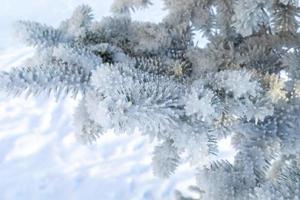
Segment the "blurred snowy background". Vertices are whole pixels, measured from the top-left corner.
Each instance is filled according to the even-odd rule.
[[[25,101],[22,97],[14,98],[8,98],[0,93],[0,200],[42,200],[46,199],[57,200],[95,200],[163,200],[174,199],[174,190],[179,189],[185,191],[190,184],[194,184],[194,170],[187,164],[181,165],[175,174],[170,179],[162,180],[152,176],[151,161],[153,145],[146,138],[138,134],[129,136],[123,135],[116,136],[111,133],[101,137],[96,144],[84,146],[76,140],[72,128],[72,115],[78,101],[70,98],[62,102],[57,102],[53,99],[43,98],[30,98]],[[13,25],[16,20],[32,20],[55,26],[62,20],[70,16],[74,8],[81,4],[89,4],[93,9],[95,19],[110,15],[110,6],[113,0],[1,0],[0,11],[0,70],[8,70],[12,67],[22,66],[23,62],[32,55],[34,50],[19,44],[13,35]],[[165,14],[162,2],[155,0],[149,9],[134,13],[133,18],[138,20],[159,22]],[[222,146],[224,155],[228,155],[228,140]]]

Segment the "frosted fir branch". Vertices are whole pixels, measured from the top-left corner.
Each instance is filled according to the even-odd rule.
[[[203,31],[204,35],[210,37],[215,34],[216,30],[216,22],[215,13],[212,5],[212,1],[206,1],[208,0],[203,1],[189,0],[185,1],[177,0],[164,0],[167,9],[169,9],[169,14],[164,20],[164,22],[175,29],[174,32],[182,36],[185,35],[186,38],[189,35],[184,33],[186,30],[189,34],[191,31],[187,31],[191,26],[196,29]],[[178,43],[178,39],[177,40]]]
[[[72,66],[77,66],[89,71],[96,69],[102,62],[102,59],[94,53],[88,49],[77,46],[73,46],[62,44],[50,50],[52,54],[53,60]]]
[[[86,5],[80,5],[82,6],[78,6],[73,12],[71,17],[68,21],[68,25],[69,25],[71,29],[69,29],[70,33],[73,29],[74,30],[78,29],[82,27],[87,27],[91,25],[93,18],[92,9],[90,6]]]
[[[269,181],[267,182],[263,185],[255,188],[255,192],[251,200],[258,199],[264,200],[267,199],[281,199],[292,200],[297,199],[299,198],[300,186],[300,182],[299,165],[298,167],[296,162],[292,164],[285,164],[285,165],[281,170],[279,177],[280,175],[280,180],[275,182]]]
[[[204,191],[202,198],[204,199],[219,200],[217,199],[230,200],[247,200],[252,193],[253,189],[256,184],[253,172],[251,172],[251,163],[249,163],[249,168],[241,169],[243,168],[238,168],[225,161],[216,161],[206,168],[198,171],[197,180],[199,188]]]
[[[98,40],[103,43],[109,43],[123,49],[123,51],[130,55],[139,56],[144,56],[159,55],[166,52],[172,41],[172,37],[169,29],[163,23],[159,24],[152,23],[148,22],[144,23],[140,22],[134,22],[129,18],[125,16],[116,16],[107,18],[94,26],[92,31],[96,38],[98,36]]]
[[[98,125],[95,121],[91,120],[86,107],[86,103],[85,99],[82,99],[78,105],[74,115],[74,129],[76,133],[76,135],[83,144],[90,144],[94,142],[99,138],[102,133],[102,127]]]
[[[234,21],[233,25],[239,33],[240,33],[245,37],[253,34],[259,32],[262,27],[270,27],[269,22],[269,16],[267,12],[267,8],[270,7],[271,1],[261,0],[245,1],[247,0],[238,0],[240,1],[236,1],[236,3],[234,6],[234,13],[235,13],[233,17]]]
[[[266,82],[268,83],[269,87],[268,92],[267,90],[267,95],[271,100],[273,102],[277,102],[281,100],[288,100],[287,96],[287,92],[285,89],[286,82],[283,78],[278,75],[274,74],[270,74],[272,75],[266,75]]]
[[[208,38],[212,37],[216,34],[218,27],[217,21],[216,14],[213,8],[211,7],[200,5],[199,8],[192,13],[192,18],[191,18],[193,25],[194,26],[202,32],[204,36]],[[200,7],[203,6],[202,8]]]
[[[296,98],[299,98],[300,94],[300,80],[299,65],[300,61],[299,56],[299,51],[297,50],[293,51],[295,52],[291,52],[285,55],[282,60],[286,68],[285,69],[289,78],[286,82],[287,87],[284,88],[289,92],[289,96]]]
[[[206,1],[188,0],[184,1],[178,0],[164,0],[165,6],[169,11],[169,15],[164,19],[166,23],[175,27],[176,27],[177,31],[182,32],[189,27],[189,25],[198,30],[200,30],[207,36],[211,36],[216,29],[216,22],[215,13],[213,8],[212,1],[204,0]]]
[[[43,66],[45,65],[35,66],[33,67],[15,68],[9,72],[2,72],[0,76],[1,82],[1,89],[6,91],[8,94],[17,95],[25,94],[27,96],[31,95],[35,96],[43,94],[53,95],[57,98],[63,97],[69,94],[75,96],[80,92],[84,92],[90,87],[89,82],[91,74],[83,68],[66,65],[61,63],[57,63],[57,65]]]
[[[209,122],[208,123],[213,121],[220,113],[217,113],[217,106],[216,104],[218,100],[216,94],[212,91],[208,89],[201,88],[201,82],[199,85],[194,83],[194,85],[196,85],[188,95],[186,98],[185,108],[187,116],[196,116],[194,117],[198,120]]]
[[[152,2],[149,0],[114,0],[114,1],[111,7],[111,10],[116,13],[129,13],[131,11],[135,11],[137,9],[146,8],[150,5],[152,5]]]
[[[120,62],[126,63],[131,61],[131,58],[127,55],[126,55],[122,49],[116,46],[112,45],[108,43],[99,43],[101,44],[89,45],[88,49],[96,55],[102,59],[103,63],[111,63],[109,64],[116,63],[122,63]]]
[[[37,66],[41,65],[45,66],[60,65],[67,66],[70,68],[76,68],[85,70],[86,72],[90,72],[95,69],[102,63],[102,58],[99,56],[88,47],[85,47],[71,43],[72,44],[59,44],[53,47],[42,48],[38,49],[33,57],[27,60],[27,65]]]
[[[139,57],[135,58],[134,63],[135,61],[135,68],[151,74],[162,75],[166,76],[171,77],[179,81],[184,79],[191,74],[191,63],[180,56],[177,59],[177,56],[167,55],[168,56],[163,55],[165,56],[155,56],[148,58],[150,57]]]
[[[250,71],[246,70],[225,70],[216,74],[216,87],[220,89],[223,88],[227,91],[225,92],[228,93],[232,92],[234,98],[238,99],[239,98],[243,96],[257,96],[259,92],[261,89],[259,82],[253,78],[254,74]]]
[[[136,44],[134,48],[135,53],[136,52],[150,52],[148,53],[154,52],[154,53],[166,51],[166,47],[169,47],[171,43],[171,39],[169,31],[163,24],[158,24],[146,22],[147,23],[133,22],[132,27],[134,34],[132,38],[132,42]]]
[[[54,46],[60,43],[72,43],[85,37],[92,23],[93,16],[91,12],[92,11],[90,7],[86,5],[82,5],[77,7],[73,13],[71,18],[62,22],[59,28],[55,28],[41,24],[36,22],[26,21],[20,21],[16,23],[17,32],[16,33],[19,38],[29,45],[46,47],[49,46]]]
[[[247,121],[249,121],[254,120],[255,124],[262,121],[266,118],[274,115],[274,107],[272,103],[269,99],[270,98],[263,97],[261,98],[256,100],[251,102],[251,101],[246,100],[243,104],[242,107],[247,107],[244,110],[243,114],[244,114]]]
[[[167,140],[162,143],[162,144],[155,147],[153,154],[152,161],[153,171],[156,176],[163,178],[167,178],[172,174],[173,174],[177,167],[179,163],[180,157],[178,154],[178,152],[177,148],[173,146],[173,141],[171,140]]]
[[[216,72],[218,69],[218,63],[214,63],[213,60],[217,60],[215,58],[210,51],[206,49],[202,49],[194,47],[195,48],[189,48],[186,53],[186,56],[188,59],[192,64],[192,76],[196,78],[200,77],[209,72]]]
[[[25,93],[31,95],[50,93],[58,97],[81,92],[83,98],[75,113],[75,127],[77,135],[84,143],[92,142],[109,129],[113,129],[118,133],[132,133],[138,130],[142,133],[165,142],[154,149],[154,173],[165,177],[173,173],[179,162],[178,152],[185,152],[188,161],[199,168],[197,187],[202,199],[216,200],[283,199],[293,200],[299,198],[299,169],[300,89],[299,58],[298,10],[295,0],[252,0],[219,0],[163,0],[169,12],[160,24],[133,21],[129,14],[130,10],[144,7],[151,2],[147,0],[116,0],[114,4],[115,13],[113,17],[105,17],[101,22],[93,21],[91,8],[84,5],[78,7],[70,18],[63,22],[58,29],[33,22],[20,22],[20,34],[29,45],[38,46],[38,51],[31,61],[33,67],[17,68],[0,74],[1,88],[9,93],[17,95]],[[232,143],[237,152],[234,163],[219,160],[208,165],[218,152],[217,144],[220,139],[232,135]],[[202,31],[209,41],[206,47],[200,48],[193,44],[193,35],[195,30]],[[280,74],[286,74],[285,83],[281,79]],[[178,198],[187,199],[182,195],[178,192]],[[269,19],[270,15],[273,19],[271,28]],[[288,160],[280,159],[289,156]],[[271,78],[267,74],[273,74]]]
[[[299,56],[300,54],[299,50],[295,50],[294,52],[291,52],[285,55],[282,60],[285,67],[285,71],[287,72],[289,79],[287,82],[293,88],[288,88],[291,90],[297,89],[297,85],[299,80],[300,80],[300,72],[299,68],[300,60]],[[297,94],[296,95],[297,97]]]
[[[275,39],[271,37],[269,38],[253,38],[248,40],[245,49],[247,49],[242,55],[238,55],[236,59],[239,64],[242,65],[246,66],[249,70],[256,70],[263,74],[268,73],[272,74],[273,73],[279,74],[282,69],[283,71],[284,67],[284,66],[282,62],[282,56],[284,53],[284,51],[279,51],[275,49],[271,49],[268,47],[273,46],[274,40]],[[261,43],[264,45],[259,45],[257,44]]]
[[[208,164],[211,160],[215,159],[218,152],[217,149],[217,142],[215,138],[218,138],[211,131],[209,126],[204,123],[196,123],[191,127],[185,125],[184,129],[182,128],[181,132],[173,136],[174,144],[177,148],[186,152],[187,154],[187,158],[191,165],[196,166],[202,166]]]
[[[162,58],[157,57],[151,58],[139,57],[135,59],[135,62],[136,68],[149,73],[154,73],[158,75],[159,74],[168,74],[166,73],[170,70],[164,65],[164,62]]]
[[[300,127],[299,120],[300,108],[299,103],[299,99],[297,98],[295,99],[291,99],[290,101],[286,102],[281,102],[281,106],[276,108],[273,119],[269,119],[264,123],[262,124],[264,129],[263,130],[276,135],[280,139],[282,144],[285,144],[281,150],[283,153],[288,154],[293,154],[300,151],[299,147],[296,143],[300,142],[300,136],[299,138],[298,130]]]
[[[94,98],[91,98],[90,105],[98,105],[99,111],[94,110],[95,120],[100,124],[104,124],[109,128],[115,128],[118,130],[132,132],[135,127],[139,128],[143,133],[147,134],[158,135],[158,137],[171,134],[171,130],[176,129],[177,127],[177,123],[182,112],[182,106],[180,100],[180,95],[184,92],[183,88],[171,81],[166,81],[165,77],[144,73],[141,71],[135,69],[129,64],[117,64],[113,65],[103,64],[97,70],[93,72],[92,80],[92,84],[97,90],[99,94],[104,97],[102,101],[98,101]],[[147,126],[143,125],[147,120]]]
[[[277,1],[273,4],[274,8],[274,11],[272,20],[273,28],[275,32],[280,34],[284,34],[287,36],[295,36],[296,33],[299,26],[299,23],[297,17],[299,17],[300,15],[300,9],[298,6],[298,2],[297,2],[293,0],[292,1],[288,0],[290,1]]]
[[[73,12],[71,17],[61,23],[59,29],[67,35],[76,39],[74,40],[78,40],[84,37],[86,37],[87,32],[90,28],[92,25],[93,16],[91,7],[87,5],[81,5],[76,8]]]
[[[132,22],[131,18],[121,15],[123,16],[107,17],[103,18],[102,20],[96,23],[91,27],[91,31],[90,36],[88,34],[88,41],[85,41],[85,43],[90,43],[94,44],[103,43],[108,43],[112,45],[116,46],[120,48],[125,52],[130,52],[133,46],[134,45],[130,43],[130,38],[133,33],[132,32]]]
[[[19,38],[27,44],[31,46],[40,46],[45,47],[50,46],[54,46],[60,43],[65,43],[71,40],[71,38],[66,37],[64,33],[60,30],[54,28],[50,26],[44,25],[36,22],[28,21],[20,21],[16,23],[16,27],[17,29],[16,33]]]
[[[225,36],[229,36],[229,35],[232,30],[231,31],[232,18],[234,14],[234,10],[232,6],[234,3],[234,1],[232,0],[220,0],[215,2],[217,11],[216,14],[216,24],[221,33],[225,35]]]
[[[122,15],[122,16],[109,17],[105,18],[101,22],[94,24],[87,36],[87,42],[109,43],[120,48],[127,54],[133,56],[138,56],[140,57],[157,55],[156,56],[164,55],[171,49],[177,50],[180,45],[180,49],[187,48],[187,45],[191,43],[191,35],[188,37],[183,37],[183,32],[172,25],[165,23],[161,23],[157,24],[148,22],[143,23],[141,22],[134,22],[128,17]],[[189,32],[190,26],[186,26],[185,32]]]

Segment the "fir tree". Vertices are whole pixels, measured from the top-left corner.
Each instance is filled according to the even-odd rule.
[[[298,31],[300,9],[296,0],[163,0],[169,13],[160,23],[140,22],[131,20],[131,12],[151,6],[151,0],[115,0],[112,8],[113,16],[104,18],[100,21],[94,21],[90,6],[85,5],[78,7],[70,18],[66,20],[57,28],[30,21],[19,21],[18,26],[19,36],[29,45],[36,47],[36,54],[28,62],[29,67],[17,68],[0,74],[1,89],[12,95],[39,95],[44,93],[61,98],[71,95],[76,97],[79,92],[81,100],[74,116],[75,131],[84,143],[90,143],[98,139],[111,128],[117,133],[125,132],[129,134],[137,130],[144,134],[161,142],[155,149],[153,155],[153,170],[156,175],[165,178],[174,173],[180,162],[182,156],[186,156],[197,169],[197,187],[191,187],[203,200],[279,200],[293,200],[300,199],[300,111],[300,35]],[[226,137],[231,137],[233,146],[237,152],[234,163],[218,160],[217,142]],[[193,43],[194,30],[200,30],[209,41],[206,47],[202,48]],[[177,199],[193,199],[176,192]]]

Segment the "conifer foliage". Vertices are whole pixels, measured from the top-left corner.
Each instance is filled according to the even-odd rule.
[[[92,10],[88,5],[79,6],[70,18],[62,22],[57,28],[30,21],[19,21],[18,26],[18,34],[23,41],[37,50],[33,58],[28,61],[29,67],[17,68],[0,74],[0,89],[12,95],[34,95],[49,94],[61,99],[69,94],[81,99],[74,116],[75,131],[80,139],[86,143],[94,142],[109,130],[113,129],[117,133],[132,133],[137,130],[162,143],[155,148],[153,155],[153,169],[155,174],[164,178],[172,175],[182,160],[188,159],[197,169],[197,187],[192,187],[203,200],[293,200],[300,199],[300,35],[298,31],[300,9],[296,0],[163,0],[168,14],[160,23],[140,22],[132,20],[131,12],[151,6],[151,0],[115,0],[112,8],[113,16],[97,21],[93,19]],[[217,141],[230,136],[236,152],[234,163],[218,160]],[[200,31],[209,41],[206,47],[200,48],[193,41],[194,31]],[[177,192],[175,196],[179,199],[192,199]]]

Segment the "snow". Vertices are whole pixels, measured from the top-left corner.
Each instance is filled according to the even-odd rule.
[[[188,163],[180,165],[175,174],[168,179],[160,179],[153,176],[151,165],[152,151],[154,145],[145,137],[138,134],[127,135],[108,133],[100,137],[99,141],[95,144],[88,146],[83,145],[76,140],[72,124],[72,115],[79,100],[68,98],[59,103],[55,99],[42,97],[25,99],[21,97],[13,98],[0,93],[0,199],[7,200],[48,200],[84,199],[91,200],[162,200],[174,199],[174,189],[185,191],[189,185],[194,184],[194,172]],[[34,0],[21,1],[17,0],[1,0],[0,15],[0,69],[5,70],[22,65],[26,59],[32,56],[33,52],[32,48],[25,47],[13,41],[11,25],[17,19],[27,19],[38,21],[56,26],[63,19],[69,17],[74,7],[83,3],[92,5],[96,19],[110,14],[109,9],[111,1],[78,0],[42,0],[38,1]],[[146,11],[138,11],[132,16],[136,19],[159,21],[164,14],[160,1],[156,0],[153,7]],[[231,151],[228,141],[223,141],[223,151],[227,156]]]

